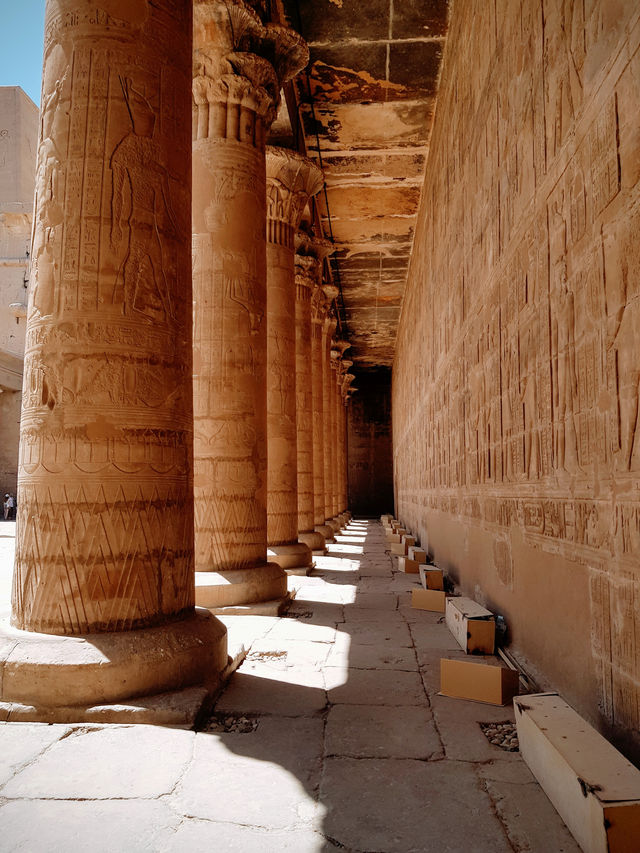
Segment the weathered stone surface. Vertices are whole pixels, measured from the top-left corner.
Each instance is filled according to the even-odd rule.
[[[391,759],[370,759],[328,758],[325,762],[320,792],[320,804],[326,804],[328,811],[324,821],[324,832],[348,848],[395,853],[405,853],[409,850],[437,852],[466,850],[472,838],[474,853],[507,853],[511,849],[500,823],[492,813],[489,798],[480,788],[472,767],[452,762],[431,762]],[[427,826],[420,819],[420,814],[429,816]]]
[[[168,803],[144,800],[122,801],[61,801],[29,799],[5,803],[0,809],[0,818],[3,830],[3,844],[8,850],[35,853],[57,850],[90,849],[96,853],[115,853],[125,850],[135,853],[163,849],[179,827],[180,818]]]
[[[387,669],[354,669],[350,665],[348,669],[328,667],[324,670],[329,700],[332,703],[364,705],[423,705],[425,700],[425,693],[418,673]]]
[[[69,736],[60,740],[23,770],[15,775],[3,788],[3,796],[10,798],[88,799],[103,800],[117,797],[121,799],[151,799],[171,792],[191,759],[195,737],[193,732],[145,726],[113,727],[108,728],[92,727],[79,728]],[[161,756],[162,761],[140,761],[141,754]]]
[[[422,707],[400,705],[392,709],[367,706],[336,704],[329,710],[325,740],[325,755],[361,758],[411,758],[427,760],[442,756],[441,745],[429,711]]]
[[[31,762],[37,756],[70,731],[67,726],[59,725],[50,726],[43,724],[16,723],[9,726],[0,726],[0,754],[2,758],[0,765],[0,785],[4,785],[17,771]]]
[[[323,720],[319,719],[271,719],[262,717],[255,732],[245,734],[197,734],[192,762],[177,792],[176,805],[179,811],[196,818],[269,828],[283,829],[309,824],[314,812],[314,805],[309,793],[318,786],[322,745]],[[213,797],[211,782],[212,767],[216,767],[215,776],[219,781]],[[247,796],[248,784],[251,789],[260,791],[260,796]]]
[[[194,818],[183,822],[172,837],[168,841],[166,850],[175,853],[181,853],[185,850],[195,850],[218,849],[233,853],[258,853],[280,853],[284,851],[291,853],[319,853],[327,847],[324,836],[310,828],[282,831],[269,828],[244,826],[240,824],[213,820],[199,820]]]
[[[446,566],[463,591],[508,616],[511,641],[578,710],[605,726],[629,752],[640,756],[637,618],[640,504],[637,483],[640,461],[638,345],[640,258],[636,244],[639,226],[637,3],[598,0],[585,6],[534,0],[487,9],[481,1],[464,0],[454,6],[394,364],[393,403],[394,458],[399,516]]]

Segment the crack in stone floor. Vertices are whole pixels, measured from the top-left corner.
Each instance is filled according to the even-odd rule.
[[[198,732],[150,726],[0,723],[0,833],[2,851],[185,851],[291,851],[311,853],[341,849],[354,853],[401,853],[436,851],[574,853],[578,848],[517,752],[505,752],[486,738],[480,725],[512,721],[512,709],[463,702],[438,695],[440,657],[463,657],[438,614],[410,609],[410,591],[417,579],[398,571],[396,559],[389,556],[380,523],[356,519],[317,562],[312,576],[289,578],[296,597],[286,617],[232,617],[223,621],[250,646],[247,657],[216,702],[210,720]]]

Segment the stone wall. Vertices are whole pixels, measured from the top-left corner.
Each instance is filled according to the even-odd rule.
[[[0,87],[0,493],[16,493],[20,410],[20,395],[25,338],[27,295],[35,172],[35,162],[38,133],[38,108],[19,87]]]
[[[382,368],[359,372],[355,380],[358,390],[351,399],[348,410],[348,470],[349,508],[354,515],[375,517],[383,513],[393,511],[391,410],[391,380],[389,368]]]
[[[453,11],[394,368],[393,399],[395,473],[398,516],[426,542],[438,563],[448,569],[466,592],[506,617],[514,649],[551,685],[630,753],[640,755],[640,183],[640,7],[630,0],[456,0]]]

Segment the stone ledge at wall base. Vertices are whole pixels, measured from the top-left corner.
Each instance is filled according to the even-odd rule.
[[[335,532],[333,528],[327,524],[321,525],[316,525],[314,530],[322,535],[326,543],[331,543],[335,542]]]
[[[241,615],[278,615],[289,600],[287,585],[287,576],[281,567],[274,563],[266,563],[257,567],[220,572],[195,572],[196,605],[207,608],[212,614]]]
[[[513,699],[520,752],[524,760],[578,843],[586,853],[636,853],[640,847],[640,772],[578,714],[558,694],[535,694]]]
[[[269,563],[273,563],[279,565],[287,575],[295,575],[300,576],[307,575],[313,570],[314,566],[310,548],[302,542],[282,545],[269,545],[267,548],[267,559]]]
[[[310,549],[312,556],[322,556],[326,554],[326,542],[324,536],[316,530],[312,531],[304,531],[298,533],[298,541],[306,545]]]
[[[326,519],[326,524],[333,530],[334,534],[338,533],[342,530],[342,525],[339,519],[334,517],[335,518]]]
[[[112,722],[191,726],[203,706],[220,688],[229,671],[226,627],[206,610],[197,607],[194,613],[178,621],[153,628],[78,636],[43,634],[15,629],[6,621],[0,622],[0,719],[47,722]]]

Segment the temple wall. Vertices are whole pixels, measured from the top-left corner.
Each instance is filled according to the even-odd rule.
[[[640,6],[633,0],[455,0],[393,372],[394,470],[398,517],[418,535],[467,593],[506,617],[513,649],[531,666],[543,685],[555,688],[630,754],[640,755],[640,161]]]
[[[360,372],[355,380],[358,390],[353,396],[349,404],[347,426],[348,450],[348,472],[349,508],[355,516],[378,516],[384,512],[393,512],[391,409],[391,386],[389,370],[384,368]]]

